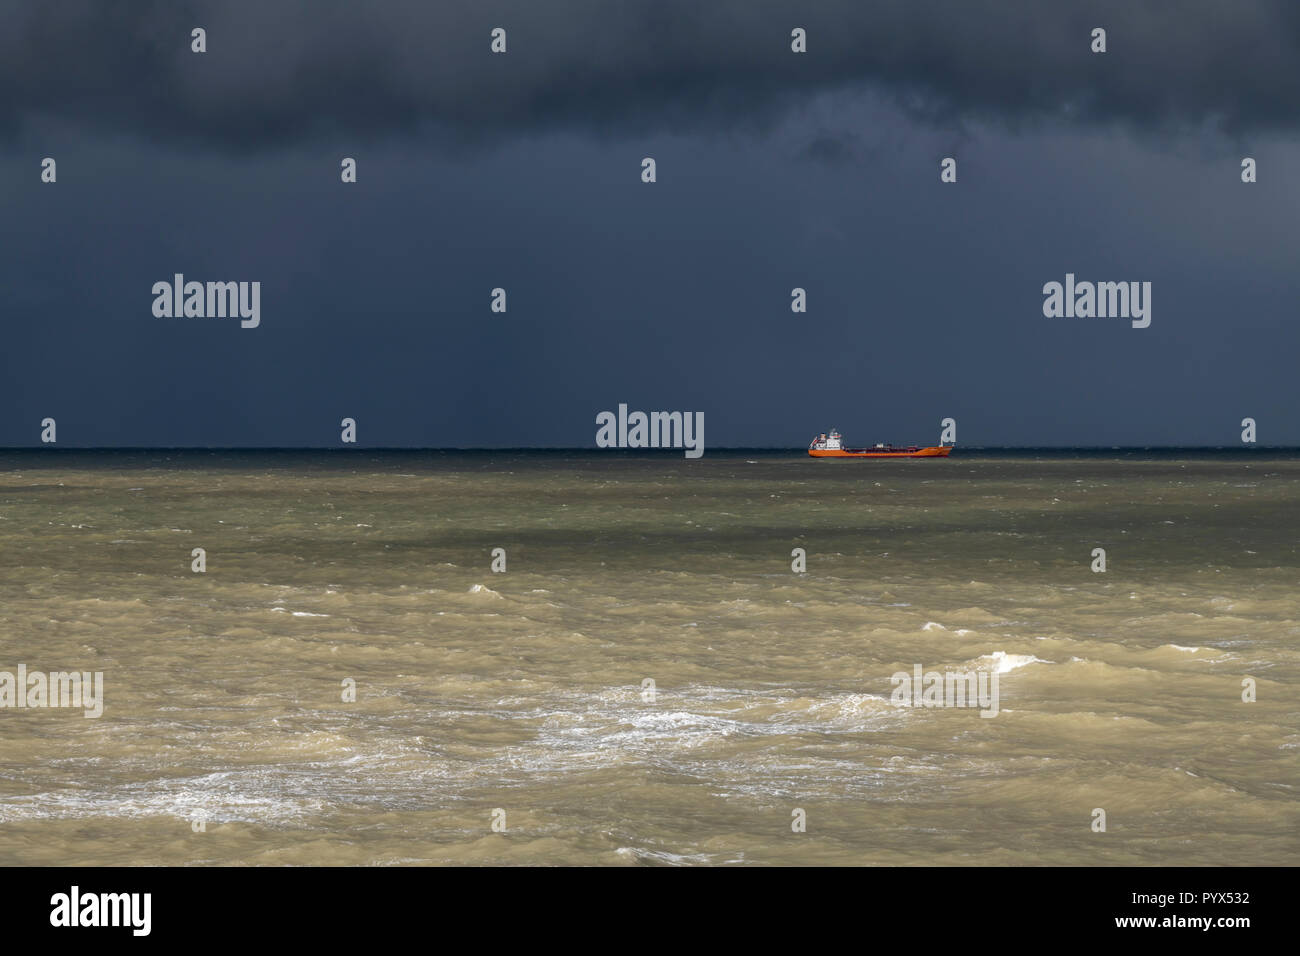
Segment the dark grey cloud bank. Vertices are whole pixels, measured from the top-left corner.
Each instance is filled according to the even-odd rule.
[[[238,0],[231,2],[62,0],[58,3],[6,3],[0,10],[0,128],[12,136],[37,117],[56,118],[156,140],[235,150],[277,147],[312,134],[376,134],[431,126],[474,140],[563,127],[642,134],[649,128],[763,126],[816,91],[868,86],[883,92],[911,114],[947,124],[961,120],[1123,122],[1148,130],[1209,123],[1235,134],[1295,128],[1300,90],[1300,5],[1288,0],[1231,4],[1218,0],[1155,3],[1120,0],[1069,5],[1038,0],[923,0],[791,2],[772,0],[569,0],[565,3],[408,0]],[[509,31],[508,55],[489,54],[489,30],[500,25]],[[198,57],[189,51],[189,31],[197,25],[208,30],[209,53]],[[1109,53],[1095,57],[1088,48],[1094,26],[1108,30]],[[790,29],[808,29],[808,55],[790,54]]]
[[[802,446],[814,432],[838,425],[854,441],[935,441],[941,417],[957,417],[960,444],[1235,444],[1242,416],[1257,418],[1262,443],[1300,443],[1295,414],[1300,186],[1295,183],[1296,15],[1290,5],[993,3],[801,4],[746,3],[264,4],[0,4],[0,310],[3,314],[0,445],[34,445],[43,416],[58,418],[60,445],[337,446],[341,417],[356,417],[362,446],[594,446],[596,412],[618,407],[704,411],[706,445]],[[1083,279],[1152,281],[1153,324],[1044,318],[1040,288],[1072,271]],[[153,317],[151,286],[179,271],[196,280],[261,281],[262,325]],[[1243,185],[1237,164],[1246,153],[1260,160],[1260,182]],[[809,29],[809,55],[788,52],[792,25]],[[938,160],[959,157],[959,183],[940,184]],[[507,27],[511,52],[491,56],[488,31]],[[1108,28],[1110,53],[1087,52],[1092,26]],[[358,157],[359,183],[339,183],[340,157]],[[189,53],[189,28],[207,28],[210,53]],[[58,184],[38,181],[42,156],[59,159]],[[639,182],[641,157],[658,158],[659,183]],[[491,314],[489,291],[506,287],[511,311]],[[793,286],[808,289],[809,313],[790,313]]]

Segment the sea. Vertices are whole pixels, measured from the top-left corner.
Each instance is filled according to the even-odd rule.
[[[816,460],[789,450],[709,450],[704,457],[611,451],[0,450],[0,865],[1161,865],[1294,865],[1300,853],[1300,453],[1278,449],[958,449],[946,460]],[[19,670],[99,675],[100,713],[23,696]],[[996,708],[920,690],[928,674],[997,676]]]

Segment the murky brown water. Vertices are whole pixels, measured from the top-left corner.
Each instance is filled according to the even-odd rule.
[[[0,863],[327,864],[381,863],[1284,864],[1300,851],[1300,595],[1300,460],[1267,456],[1139,459],[974,457],[915,462],[816,462],[800,456],[707,455],[703,460],[545,454],[383,455],[361,451],[342,455],[105,455],[0,453],[0,670],[103,672],[103,717],[70,709],[0,708]],[[998,672],[1001,712],[893,707],[891,673],[924,669]],[[807,549],[807,574],[790,571],[794,547]],[[191,550],[206,548],[207,573],[191,572]],[[506,549],[507,572],[491,573],[492,548]],[[1095,547],[1107,549],[1107,572],[1090,571]],[[1241,701],[1244,677],[1256,679],[1258,701]],[[1092,832],[1094,807],[1106,810],[1106,833]],[[356,702],[342,700],[344,679],[356,681]],[[794,810],[806,813],[806,833],[792,832]]]

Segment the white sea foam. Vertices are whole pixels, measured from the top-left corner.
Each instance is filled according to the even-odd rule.
[[[1008,654],[1003,651],[995,651],[979,659],[984,660],[991,660],[996,662],[997,673],[1001,674],[1009,672],[1034,663],[1049,664],[1053,662],[1044,660],[1032,655],[1026,655]]]
[[[677,854],[666,851],[637,847],[620,847],[614,852],[619,856],[636,860],[667,865],[693,865],[730,862],[741,862],[742,857],[726,860],[716,860],[708,854]]]
[[[262,825],[281,825],[322,812],[326,802],[310,793],[327,780],[318,780],[299,791],[279,772],[252,768],[177,779],[165,779],[129,784],[110,793],[69,790],[11,797],[0,804],[0,824],[30,820],[73,819],[91,817],[118,818],[175,817],[187,820],[201,819],[209,823],[241,822]]]

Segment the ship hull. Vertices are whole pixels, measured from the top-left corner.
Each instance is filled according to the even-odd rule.
[[[849,449],[836,449],[832,450],[818,449],[809,449],[808,454],[813,457],[822,458],[915,458],[948,457],[951,451],[951,446],[936,446],[922,448],[897,450]]]

